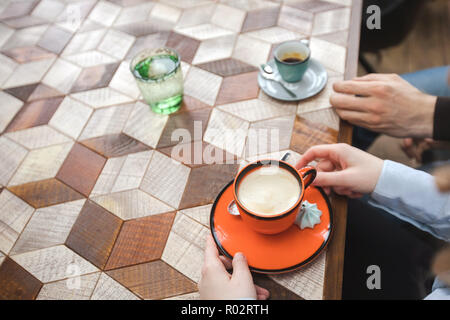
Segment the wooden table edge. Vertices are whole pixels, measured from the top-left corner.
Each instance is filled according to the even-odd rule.
[[[334,212],[334,228],[331,241],[328,246],[325,265],[325,273],[323,295],[323,299],[328,300],[337,300],[342,298],[343,274],[344,265],[345,243],[347,215],[347,199],[339,196],[333,196],[332,200],[332,204]],[[354,0],[352,4],[348,43],[347,49],[346,66],[344,77],[346,79],[351,79],[357,75],[359,51],[360,31],[362,12],[362,0]],[[351,144],[352,140],[352,126],[348,123],[341,120],[338,141],[341,142]]]

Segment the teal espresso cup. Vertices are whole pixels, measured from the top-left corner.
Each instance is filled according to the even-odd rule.
[[[285,42],[280,45],[275,49],[274,53],[274,57],[278,70],[283,80],[290,83],[293,83],[301,81],[308,68],[309,63],[311,54],[311,51],[309,47],[309,43],[306,39],[301,41],[291,41]]]

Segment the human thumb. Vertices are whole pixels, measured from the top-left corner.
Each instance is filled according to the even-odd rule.
[[[235,279],[239,281],[246,281],[251,280],[252,282],[252,276],[250,271],[248,265],[247,261],[243,253],[238,252],[235,255],[232,262],[233,270],[232,279]]]

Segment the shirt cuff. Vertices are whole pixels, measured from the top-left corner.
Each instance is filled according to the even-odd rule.
[[[450,118],[450,97],[438,97],[436,103],[434,116],[433,139],[436,140],[441,140],[450,141],[450,124],[449,126]]]

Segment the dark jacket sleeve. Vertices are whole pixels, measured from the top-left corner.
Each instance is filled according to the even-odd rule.
[[[434,119],[433,140],[441,140],[450,141],[450,97],[438,97],[435,109]]]

